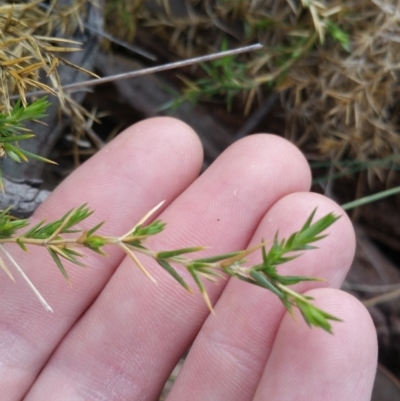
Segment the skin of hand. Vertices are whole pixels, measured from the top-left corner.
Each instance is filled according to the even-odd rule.
[[[193,344],[183,367],[168,397],[169,401],[191,400],[268,401],[280,400],[366,401],[370,399],[377,361],[377,345],[375,329],[367,310],[352,296],[339,290],[354,256],[355,238],[351,223],[339,206],[326,197],[310,192],[311,174],[305,158],[296,147],[280,137],[266,134],[251,135],[233,144],[199,177],[203,156],[201,143],[190,127],[176,119],[161,117],[141,122],[129,128],[68,177],[36,212],[32,221],[57,219],[68,210],[86,202],[95,212],[84,224],[89,228],[101,221],[106,221],[100,232],[104,235],[119,235],[125,233],[147,212],[161,201],[166,200],[157,217],[168,223],[165,231],[149,240],[148,246],[156,250],[167,250],[197,245],[209,246],[201,255],[214,255],[242,249],[272,238],[278,229],[281,237],[299,229],[314,208],[318,207],[316,218],[330,212],[343,215],[329,230],[329,235],[318,243],[318,248],[281,267],[282,274],[319,276],[327,280],[319,283],[303,283],[295,289],[313,296],[317,306],[341,318],[343,322],[333,322],[334,336],[319,329],[309,329],[300,317],[295,320],[287,314],[277,298],[264,289],[232,279],[205,284],[215,308],[215,315],[210,314],[200,294],[189,295],[170,276],[151,260],[140,258],[158,282],[152,284],[119,249],[109,247],[108,258],[89,252],[85,261],[88,267],[66,266],[73,285],[69,287],[45,250],[30,248],[29,253],[17,252],[17,248],[8,248],[54,310],[54,314],[44,311],[21,278],[12,284],[4,273],[0,277],[1,310],[0,323],[0,399],[7,401],[67,401],[157,400],[164,383],[184,351]],[[257,252],[249,256],[249,261],[255,263],[262,257]]]

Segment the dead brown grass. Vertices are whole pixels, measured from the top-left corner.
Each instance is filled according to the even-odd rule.
[[[400,37],[398,33],[400,7],[395,0],[308,1],[282,0],[205,1],[195,0],[186,0],[183,7],[177,9],[167,0],[156,2],[146,2],[139,16],[141,25],[146,27],[169,44],[170,48],[183,57],[218,49],[223,39],[227,37],[232,45],[248,43],[259,40],[265,45],[264,50],[254,55],[248,63],[247,76],[253,78],[266,96],[271,86],[280,93],[286,116],[285,135],[295,141],[300,143],[309,138],[316,140],[320,152],[331,159],[338,159],[344,156],[364,160],[383,158],[400,150],[398,94],[399,90],[398,77],[400,65]],[[349,37],[346,52],[345,37],[342,42],[331,32],[332,24]]]
[[[81,44],[63,37],[67,37],[77,29],[83,29],[84,7],[88,0],[76,0],[67,8],[58,7],[57,1],[53,1],[48,8],[43,8],[41,1],[36,0],[27,2],[23,1],[18,2],[0,1],[0,105],[7,111],[11,110],[10,96],[17,93],[25,106],[27,104],[25,93],[33,88],[44,90],[51,94],[59,96],[61,103],[65,103],[57,68],[60,64],[64,64],[87,73],[91,73],[78,66],[72,64],[63,58],[61,54],[81,50]],[[55,31],[61,32],[59,37],[52,36]],[[43,82],[45,77],[49,78],[48,83]]]

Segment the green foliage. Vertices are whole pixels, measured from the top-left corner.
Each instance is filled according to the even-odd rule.
[[[2,239],[11,237],[15,235],[17,231],[25,227],[29,224],[27,220],[23,219],[13,219],[9,213],[10,209],[6,209],[0,213],[0,238]]]
[[[19,141],[25,140],[35,137],[25,126],[25,123],[29,121],[36,121],[46,116],[45,113],[50,104],[45,97],[33,102],[25,107],[18,101],[9,113],[0,113],[0,157],[8,156],[14,161],[18,163],[24,162],[28,162],[29,158],[51,163],[54,163],[47,159],[29,152],[19,147]],[[2,187],[1,170],[0,166],[0,187]]]
[[[377,201],[384,198],[400,193],[400,186],[383,191],[379,192],[375,194],[367,196],[364,197],[347,203],[341,206],[345,210],[349,210],[353,208],[359,207],[366,204]]]
[[[319,327],[330,333],[332,333],[330,325],[328,321],[342,321],[334,316],[312,305],[309,301],[313,301],[313,297],[301,297],[296,299],[296,304],[308,326],[312,326]]]
[[[175,25],[181,39],[173,42],[177,52],[188,47],[186,42],[193,42],[191,47],[197,48],[215,38],[217,43],[221,43],[221,50],[227,49],[229,42],[249,43],[259,40],[264,46],[263,50],[241,58],[226,58],[202,67],[205,76],[193,80],[180,76],[185,85],[181,94],[175,94],[175,98],[162,108],[175,110],[183,102],[197,103],[201,101],[224,101],[229,112],[232,108],[233,99],[240,96],[245,100],[244,115],[248,113],[256,94],[262,94],[261,89],[282,91],[287,88],[287,83],[283,84],[287,76],[302,58],[325,47],[332,47],[333,41],[339,44],[350,53],[350,35],[341,26],[341,16],[349,11],[345,6],[329,5],[313,0],[304,0],[300,2],[277,1],[272,12],[267,4],[254,7],[250,1],[228,2],[211,1],[207,7],[200,5],[202,23],[198,22],[195,39],[191,38],[194,27],[190,24],[191,18],[183,21],[173,13],[169,13],[165,16],[158,16],[157,32],[162,31],[161,26],[168,30]],[[143,18],[150,23],[156,25],[146,14]],[[218,19],[219,23],[215,24],[211,16]],[[237,27],[243,27],[242,31]]]
[[[350,35],[338,26],[337,24],[330,20],[327,20],[326,23],[327,29],[333,40],[341,44],[344,49],[348,52],[350,52]]]
[[[348,159],[333,161],[332,160],[320,162],[311,162],[310,165],[311,169],[324,168],[328,170],[328,174],[317,178],[313,179],[313,184],[318,184],[323,182],[332,181],[345,176],[350,176],[356,173],[368,170],[373,171],[378,176],[382,176],[382,173],[386,171],[400,171],[399,160],[400,162],[400,156],[397,152],[380,159],[370,159],[362,160]]]
[[[331,333],[330,321],[339,321],[339,319],[315,307],[311,302],[311,298],[302,295],[286,286],[319,279],[305,276],[285,276],[278,273],[277,267],[300,256],[299,252],[314,249],[313,244],[326,236],[325,231],[339,218],[330,213],[314,222],[315,209],[299,231],[295,232],[286,239],[279,240],[277,233],[270,248],[263,243],[251,249],[203,258],[189,258],[189,254],[197,253],[205,248],[197,246],[171,250],[154,251],[146,246],[146,240],[150,237],[156,235],[165,229],[165,223],[157,220],[146,225],[145,221],[162,205],[160,204],[142,218],[138,224],[126,234],[119,237],[106,237],[96,234],[102,223],[88,230],[76,227],[94,213],[85,204],[68,212],[61,218],[47,224],[43,221],[21,233],[17,232],[28,226],[27,220],[12,219],[6,210],[0,214],[0,247],[4,243],[15,243],[26,251],[28,246],[41,246],[46,249],[67,281],[69,280],[64,261],[83,267],[82,259],[84,255],[76,249],[86,248],[105,256],[103,248],[107,245],[119,246],[149,278],[154,280],[135,255],[142,254],[153,259],[186,290],[191,292],[191,288],[178,271],[183,268],[187,271],[200,291],[212,312],[212,306],[202,279],[214,282],[225,274],[267,289],[277,296],[288,311],[292,314],[294,306],[298,308],[308,325],[322,328]],[[262,262],[255,265],[246,265],[246,255],[261,250]],[[4,261],[0,260],[0,266],[10,275]]]
[[[39,239],[54,238],[59,238],[59,234],[73,233],[81,231],[79,230],[71,230],[72,227],[78,224],[82,221],[89,217],[93,212],[88,209],[85,204],[75,210],[71,210],[67,213],[60,219],[46,225],[43,225],[45,221],[41,221],[32,228],[21,236],[23,238]]]
[[[157,220],[146,226],[138,225],[132,233],[133,236],[138,237],[146,237],[158,234],[164,230],[166,223],[163,222],[159,220]]]
[[[135,26],[134,21],[134,17],[131,13],[127,4],[126,0],[113,0],[106,2],[106,10],[105,12],[107,16],[112,15],[114,19],[116,16],[112,14],[117,14],[119,18],[118,21],[122,21],[125,28],[129,31],[133,31]]]
[[[224,270],[229,274],[242,280],[262,287],[269,290],[279,297],[282,302],[289,312],[292,312],[293,305],[300,309],[307,324],[318,327],[330,332],[331,329],[328,320],[338,320],[327,313],[319,310],[309,303],[310,298],[304,297],[289,289],[285,286],[295,284],[306,281],[318,281],[318,278],[302,276],[283,276],[277,273],[277,266],[292,260],[300,256],[299,251],[315,249],[315,246],[311,245],[325,237],[322,233],[335,222],[340,218],[330,213],[313,223],[312,223],[316,210],[314,210],[300,230],[294,233],[287,239],[278,240],[278,235],[277,233],[271,247],[268,252],[264,243],[261,248],[262,252],[262,263],[249,268],[245,274],[241,271],[231,267]]]
[[[31,104],[23,107],[20,100],[14,106],[10,114],[8,115],[0,114],[0,122],[1,136],[7,137],[8,134],[17,133],[21,128],[21,122],[29,120],[37,120],[46,117],[46,110],[51,104],[46,100],[46,96],[35,101]]]
[[[129,42],[133,42],[136,30],[136,19],[139,11],[142,7],[143,0],[105,0],[105,17],[106,31],[115,35],[119,38],[127,39]]]
[[[170,102],[164,105],[161,109],[169,109],[174,110],[184,102],[189,102],[195,105],[200,101],[215,99],[223,99],[227,106],[228,111],[231,111],[234,98],[241,93],[253,90],[258,85],[248,73],[246,63],[237,60],[235,56],[229,56],[216,60],[212,61],[206,64],[202,63],[200,66],[206,76],[195,81],[179,76],[186,85],[182,95],[176,97]],[[220,51],[228,50],[228,42],[224,39]]]

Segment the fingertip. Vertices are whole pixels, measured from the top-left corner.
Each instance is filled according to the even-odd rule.
[[[313,289],[304,294],[314,298],[313,305],[343,320],[343,322],[332,322],[333,335],[318,328],[309,328],[304,321],[300,313],[296,313],[296,321],[287,313],[283,319],[277,334],[271,355],[263,375],[255,400],[261,399],[261,395],[272,394],[271,400],[291,400],[297,394],[301,394],[300,399],[349,400],[366,401],[370,399],[377,365],[377,341],[376,332],[371,318],[365,307],[353,296],[337,289]]]
[[[331,287],[340,288],[350,268],[354,258],[356,247],[356,238],[353,224],[346,212],[333,200],[323,195],[315,193],[303,193],[299,194],[292,194],[294,199],[290,201],[296,202],[296,207],[301,216],[301,210],[304,210],[304,215],[310,212],[310,207],[316,210],[314,221],[330,213],[339,218],[322,234],[327,234],[327,237],[316,243],[315,245],[322,250],[324,254],[320,256],[321,264],[326,266],[323,277],[329,277],[329,283]]]
[[[317,249],[303,252],[300,258],[290,261],[279,269],[294,274],[305,275],[325,278],[327,282],[321,282],[319,286],[329,286],[339,288],[348,272],[354,257],[356,244],[355,235],[352,223],[340,206],[325,196],[310,192],[294,192],[286,195],[279,199],[267,212],[261,221],[252,240],[253,244],[260,242],[262,238],[271,239],[278,233],[278,239],[289,238],[291,234],[299,231],[314,210],[315,212],[312,224],[330,213],[340,218],[322,232],[323,238],[313,244]],[[315,282],[300,283],[296,288],[305,291],[315,286]]]
[[[333,288],[318,288],[307,291],[304,295],[312,297],[315,306],[339,318],[342,322],[332,322],[333,335],[339,341],[343,341],[343,347],[351,349],[359,346],[361,342],[370,352],[363,355],[372,358],[371,360],[376,362],[377,354],[377,338],[374,324],[370,314],[365,306],[354,296],[344,291]]]
[[[253,149],[253,153],[259,149],[261,150],[270,149],[269,156],[273,162],[275,156],[277,161],[275,166],[280,169],[284,168],[287,173],[287,179],[291,179],[294,181],[292,186],[304,191],[309,190],[311,186],[312,177],[310,168],[307,160],[298,147],[286,139],[274,134],[264,133],[257,133],[241,139],[231,146],[243,149],[243,152],[247,153],[247,149]],[[275,168],[271,162],[271,169]]]
[[[319,364],[321,369],[328,369],[332,376],[337,378],[332,381],[342,393],[338,399],[370,400],[371,393],[376,372],[378,353],[378,346],[376,330],[370,314],[364,305],[352,295],[341,290],[332,288],[321,288],[308,291],[304,294],[313,298],[313,305],[339,318],[341,322],[331,322],[332,328],[332,335],[318,329],[309,329],[304,323],[300,323],[298,329],[297,344],[304,349],[304,358],[309,357],[308,363]],[[291,322],[287,322],[288,326],[293,326]]]
[[[199,137],[195,131],[186,123],[176,118],[165,116],[160,116],[143,120],[125,129],[119,136],[121,140],[132,141],[132,137],[145,135],[147,136],[151,136],[153,140],[164,142],[168,142],[172,141],[175,145],[182,146],[186,151],[195,152],[202,160],[203,152],[203,148]]]

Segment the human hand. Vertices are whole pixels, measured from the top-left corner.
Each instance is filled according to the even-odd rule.
[[[310,330],[300,318],[294,321],[274,295],[263,289],[233,279],[206,286],[215,307],[215,316],[210,314],[200,294],[189,295],[151,259],[143,261],[157,281],[157,285],[148,280],[119,249],[110,248],[108,259],[92,253],[85,258],[88,269],[68,265],[72,288],[68,285],[45,251],[32,248],[29,253],[12,253],[54,310],[54,314],[45,312],[22,280],[13,283],[4,275],[0,276],[2,304],[0,322],[0,391],[2,400],[51,401],[156,400],[166,380],[182,354],[194,340],[191,350],[169,396],[169,401],[188,400],[325,400],[369,401],[376,365],[377,344],[374,327],[367,311],[355,298],[338,290],[352,261],[355,247],[354,233],[350,222],[339,206],[323,196],[307,192],[310,186],[310,172],[305,159],[293,145],[278,137],[270,135],[255,135],[235,143],[203,174],[197,179],[202,163],[202,150],[199,140],[188,126],[171,118],[156,118],[139,123],[124,132],[64,181],[36,213],[32,220],[60,218],[67,210],[87,202],[96,212],[85,224],[107,221],[100,231],[104,235],[123,234],[148,211],[162,200],[166,200],[159,217],[168,224],[165,231],[149,240],[153,249],[172,249],[195,245],[210,246],[203,254],[220,254],[242,249],[273,237],[277,229],[282,237],[299,229],[314,208],[318,206],[317,217],[332,212],[343,217],[329,229],[329,235],[318,244],[319,248],[282,267],[286,274],[317,276],[328,280],[322,283],[303,283],[295,288],[313,296],[317,306],[343,319],[343,323],[333,323],[334,336],[318,329]],[[248,257],[255,264],[260,255],[256,253]]]

